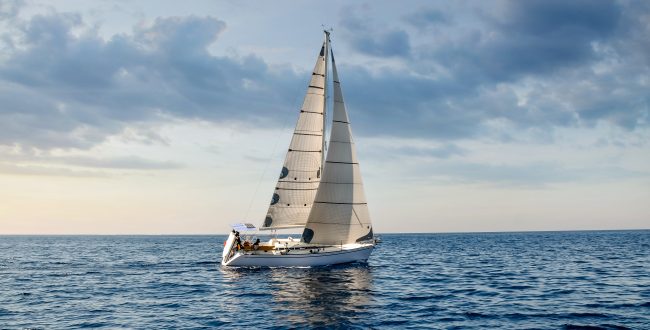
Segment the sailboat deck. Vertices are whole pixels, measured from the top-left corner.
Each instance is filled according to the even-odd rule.
[[[297,241],[291,241],[284,239],[278,240],[273,238],[272,242],[260,244],[256,249],[246,241],[241,250],[236,250],[233,252],[240,252],[247,255],[264,255],[269,254],[276,255],[299,254],[313,254],[329,252],[341,251],[358,248],[367,245],[362,243],[338,245],[319,245],[309,244]]]

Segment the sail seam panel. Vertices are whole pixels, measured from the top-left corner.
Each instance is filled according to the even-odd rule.
[[[313,136],[322,136],[322,134],[318,134],[306,133],[302,133],[294,132],[294,135],[298,135]]]
[[[290,181],[283,181],[279,180],[278,183],[295,183],[300,184],[315,183],[319,183],[319,181],[318,180],[306,181],[294,181],[296,180]]]
[[[276,190],[285,190],[296,191],[300,191],[304,190],[307,191],[312,190],[316,190],[319,188],[284,188],[276,187]]]
[[[313,224],[317,224],[334,226],[349,227],[349,224],[345,223],[328,222],[316,221],[311,221],[308,223]],[[366,225],[368,225],[372,223],[370,222],[361,222],[361,224]],[[358,225],[359,224],[358,222],[354,225]]]
[[[365,202],[361,203],[345,202],[332,202],[318,201],[314,201],[314,203],[325,204],[329,204],[346,205],[367,205],[367,203]]]

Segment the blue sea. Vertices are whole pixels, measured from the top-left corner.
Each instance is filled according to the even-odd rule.
[[[206,328],[257,329],[315,328],[368,329],[650,329],[650,231],[590,231],[581,232],[477,233],[441,234],[385,234],[367,264],[354,264],[334,267],[291,269],[224,269],[218,264],[225,236],[0,236],[0,329],[130,328],[137,329],[202,329]]]

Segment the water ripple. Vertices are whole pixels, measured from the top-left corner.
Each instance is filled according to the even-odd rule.
[[[79,328],[245,328],[268,329],[302,328],[343,329],[393,328],[416,329],[480,329],[489,328],[522,329],[650,329],[650,231],[385,235],[367,264],[354,264],[328,268],[274,269],[221,269],[219,262],[223,236],[0,236],[0,328],[39,328],[56,329]]]

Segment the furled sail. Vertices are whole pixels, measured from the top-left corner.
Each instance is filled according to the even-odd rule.
[[[373,238],[372,227],[364,192],[360,169],[352,136],[350,124],[344,103],[340,84],[332,52],[333,87],[334,93],[334,105],[329,147],[319,188],[302,236],[302,240],[307,243],[322,244],[344,244],[365,241]]]
[[[264,221],[260,229],[277,229],[299,227],[304,227],[314,200],[321,178],[323,154],[325,103],[325,96],[328,53],[328,40],[326,36],[315,65],[286,157],[278,181],[271,199],[271,203]]]

